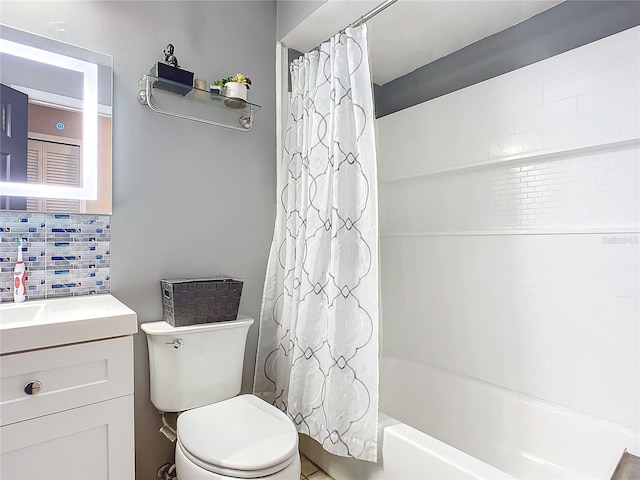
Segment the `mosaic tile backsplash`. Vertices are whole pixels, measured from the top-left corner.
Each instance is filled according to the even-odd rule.
[[[13,271],[17,257],[17,239],[22,238],[22,255],[27,271],[27,299],[37,299],[67,296],[110,293],[110,216],[98,215],[35,213],[5,211],[0,213],[0,298],[2,302],[13,302]]]

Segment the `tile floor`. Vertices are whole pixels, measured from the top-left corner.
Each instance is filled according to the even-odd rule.
[[[302,454],[300,454],[301,464],[301,473],[300,480],[333,480],[333,478],[326,473],[317,466],[306,457]]]

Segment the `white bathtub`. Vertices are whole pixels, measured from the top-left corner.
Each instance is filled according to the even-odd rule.
[[[423,433],[386,415],[381,413],[379,427],[379,457],[378,464],[331,455],[322,449],[320,444],[305,435],[300,435],[300,450],[315,463],[337,480],[442,480],[470,478],[479,479],[513,479],[513,477],[457,449]]]
[[[624,448],[637,455],[639,443],[638,433],[628,428],[489,384],[424,365],[398,358],[383,358],[381,370],[381,407],[379,460],[378,464],[333,456],[322,450],[319,444],[305,436],[301,436],[301,451],[337,480],[366,480],[453,479],[471,478],[486,479],[555,479],[610,478]]]

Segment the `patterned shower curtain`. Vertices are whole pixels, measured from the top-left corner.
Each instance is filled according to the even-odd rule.
[[[268,265],[262,306],[254,391],[289,415],[299,430],[317,440],[332,453],[376,462],[378,402],[378,240],[377,189],[373,98],[366,38],[366,25],[339,34],[291,64],[292,91],[282,164],[278,166],[277,211],[275,231]]]

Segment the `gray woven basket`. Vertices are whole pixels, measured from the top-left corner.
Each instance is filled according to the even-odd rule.
[[[206,323],[229,321],[236,320],[242,291],[243,283],[240,279],[223,276],[206,278],[161,280],[164,320],[175,327]]]

